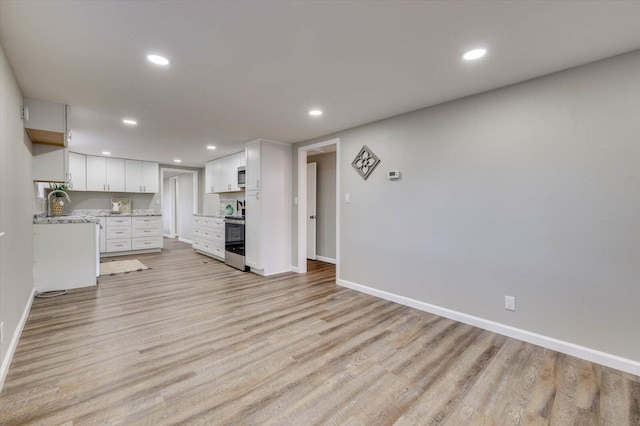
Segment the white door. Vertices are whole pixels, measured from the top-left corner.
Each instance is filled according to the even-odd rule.
[[[316,182],[317,178],[317,163],[313,162],[314,163],[307,163],[307,259],[316,260],[316,225],[317,221],[316,212],[316,190],[317,186]]]

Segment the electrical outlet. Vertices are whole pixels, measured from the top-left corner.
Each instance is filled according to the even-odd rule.
[[[506,296],[505,294],[504,299],[505,309],[507,310],[514,311],[516,310],[515,305],[515,297],[513,296]]]

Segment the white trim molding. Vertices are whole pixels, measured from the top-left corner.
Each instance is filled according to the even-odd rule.
[[[290,265],[292,266],[290,266],[291,272],[298,273],[299,273],[299,270],[297,266]]]
[[[316,255],[316,260],[328,263],[335,264],[337,263],[335,259],[322,256]]]
[[[405,297],[345,280],[340,279],[336,282],[344,287],[397,303],[467,324],[513,338],[540,346],[582,359],[636,375],[640,375],[640,362],[557,339],[492,321]]]
[[[30,312],[35,295],[36,290],[33,288],[18,325],[13,335],[0,369],[0,391],[2,390],[13,356]]]
[[[189,244],[193,244],[192,240],[191,240],[184,238],[178,237],[178,239],[181,243],[182,242]]]
[[[298,227],[297,273],[307,273],[306,265],[307,231],[306,216],[307,218],[307,193],[306,189],[307,179],[306,173],[307,155],[308,151],[327,146],[336,144],[336,263],[336,277],[339,277],[340,241],[340,193],[341,189],[340,182],[340,139],[336,138],[300,147],[299,146],[297,151],[298,159],[298,169],[297,190],[298,200],[297,207]]]

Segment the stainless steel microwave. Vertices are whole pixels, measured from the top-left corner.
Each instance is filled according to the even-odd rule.
[[[237,177],[238,187],[242,188],[246,187],[246,167],[244,166],[240,166],[242,167],[238,167]]]

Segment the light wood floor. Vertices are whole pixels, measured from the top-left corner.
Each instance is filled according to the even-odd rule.
[[[399,425],[455,424],[510,425],[640,425],[640,378],[334,285],[334,265],[312,261],[308,275],[289,273],[267,278],[240,272],[193,252],[187,244],[167,241],[164,253],[134,256],[153,269],[102,278],[97,288],[81,289],[55,299],[36,299],[15,355],[0,400],[0,425],[188,424]]]

